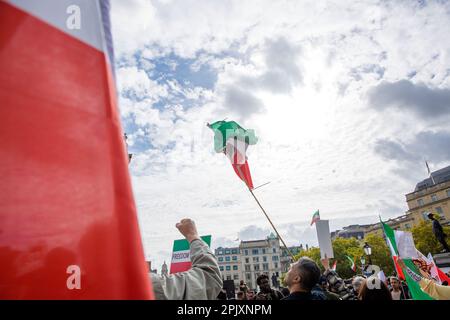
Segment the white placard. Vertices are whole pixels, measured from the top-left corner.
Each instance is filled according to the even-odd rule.
[[[327,258],[334,258],[334,255],[331,241],[331,237],[329,229],[329,221],[327,220],[320,220],[315,223],[316,225],[317,234],[319,246],[320,247],[321,259],[325,259],[325,254]]]

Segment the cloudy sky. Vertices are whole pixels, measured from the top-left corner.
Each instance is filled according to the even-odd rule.
[[[271,181],[255,192],[289,244],[316,244],[315,230],[309,224],[313,211],[320,209],[322,219],[330,219],[331,230],[350,224],[375,222],[379,213],[384,218],[399,216],[407,210],[404,194],[412,191],[416,183],[426,177],[425,157],[433,170],[450,164],[450,46],[448,39],[450,27],[450,3],[446,1],[330,1],[154,0],[112,0],[112,20],[116,59],[116,70],[123,126],[129,137],[129,148],[134,157],[130,166],[146,257],[159,267],[164,260],[170,260],[172,241],[181,237],[173,225],[182,217],[191,217],[196,221],[200,234],[213,234],[213,247],[237,244],[236,238],[245,240],[265,237],[270,231],[269,225],[243,183],[235,175],[226,157],[213,151],[213,133],[205,123],[227,118],[255,131],[260,141],[247,150],[255,186]]]

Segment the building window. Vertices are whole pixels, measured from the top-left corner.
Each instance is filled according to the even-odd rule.
[[[441,207],[437,207],[435,208],[437,213],[441,216],[442,216],[443,212],[442,208]]]
[[[260,265],[259,264],[255,264],[254,266],[254,270],[257,271],[261,270],[260,269]]]
[[[231,266],[227,265],[226,267],[226,271],[230,271],[231,270]]]
[[[423,211],[421,214],[424,220],[429,220],[428,215],[427,217],[428,213],[429,212]]]
[[[423,199],[418,199],[417,202],[419,206],[423,206],[424,204],[424,203]]]
[[[235,274],[233,277],[234,280],[239,280],[239,275]]]
[[[226,256],[225,259],[225,261],[230,261],[230,259],[231,261],[230,256]]]
[[[238,252],[238,250],[236,249],[232,249],[231,252],[233,254],[237,254]]]
[[[218,253],[216,254],[221,255],[223,254],[222,250],[218,250]]]
[[[245,263],[249,263],[249,258],[245,258]]]
[[[247,272],[246,277],[247,280],[251,280],[251,275],[252,274],[248,273]]]
[[[277,269],[278,267],[278,263],[274,263],[274,268]]]
[[[410,229],[410,225],[409,224],[405,224],[405,227],[408,231]]]
[[[433,194],[435,195],[431,195],[431,200],[434,201],[438,201],[438,199],[437,195]]]
[[[223,261],[223,257],[218,257],[218,261],[221,262]]]
[[[232,280],[231,275],[227,275],[227,280]]]
[[[279,257],[277,256],[272,256],[272,261],[278,261],[279,259]]]
[[[235,261],[237,261],[237,256],[232,256],[232,260]]]
[[[259,262],[259,257],[253,257],[253,262]]]
[[[276,248],[273,248],[273,253],[276,253]]]
[[[263,256],[263,262],[266,262],[267,260],[267,256]]]
[[[263,265],[263,269],[264,271],[268,271],[269,269],[269,264],[268,263],[264,263]]]
[[[250,267],[252,266],[248,265],[245,265],[245,271],[251,271],[251,268]]]
[[[245,255],[249,255],[249,253],[247,249],[245,251]]]
[[[262,250],[262,254],[266,254],[266,249],[264,247]]]
[[[224,270],[223,266],[218,267],[220,268],[220,271],[224,271]]]
[[[236,265],[234,265],[233,268],[233,270],[238,270],[238,266]]]
[[[228,249],[226,249],[225,252],[225,254],[230,254],[230,250]]]
[[[258,249],[252,249],[252,254],[254,255],[258,255],[259,252]]]

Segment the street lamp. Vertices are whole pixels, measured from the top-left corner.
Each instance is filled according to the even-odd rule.
[[[371,259],[372,249],[368,243],[366,241],[365,244],[363,247],[365,253],[369,260],[369,264],[371,265],[372,264]]]

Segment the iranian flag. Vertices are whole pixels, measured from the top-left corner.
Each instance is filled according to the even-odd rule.
[[[258,139],[252,129],[247,130],[243,128],[237,123],[234,121],[218,121],[208,125],[214,132],[214,148],[217,153],[224,153],[230,161],[235,172],[240,179],[245,182],[249,189],[254,189],[253,184],[248,163],[247,160],[246,151],[249,145],[255,145]]]
[[[395,266],[396,269],[402,271],[400,267],[397,262],[400,257],[399,253],[397,240],[406,238],[402,235],[403,231],[394,231],[390,226],[385,223],[381,221],[382,226],[386,239],[387,243],[388,243]],[[400,273],[406,281],[410,291],[411,296],[415,300],[433,300],[429,295],[422,291],[418,283],[417,283],[405,272]],[[421,274],[410,257],[405,259],[402,259],[407,267],[411,269],[414,273]]]
[[[109,2],[97,0],[0,0],[0,195],[0,299],[151,299],[153,295],[146,265],[128,167],[128,159],[120,119],[114,75],[114,60],[109,15]]]
[[[331,266],[331,270],[336,271],[337,265],[337,260],[335,260],[332,267]]]
[[[354,258],[349,257],[351,256],[346,255],[345,257],[349,260],[351,264],[350,268],[355,272],[356,272],[356,265],[353,259]]]
[[[174,240],[172,258],[170,268],[170,272],[171,274],[175,273],[182,272],[189,270],[192,266],[190,258],[190,246],[189,242],[185,239]],[[200,237],[209,247],[211,243],[211,235],[210,235]]]
[[[320,216],[319,211],[318,209],[313,215],[312,218],[310,226],[311,224],[311,226],[315,223],[320,220]]]

